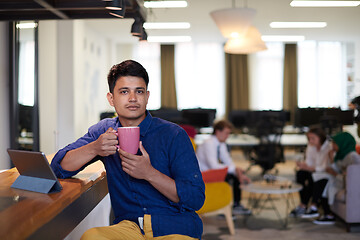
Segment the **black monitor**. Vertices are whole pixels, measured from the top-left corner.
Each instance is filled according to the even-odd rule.
[[[193,126],[199,128],[206,127],[210,127],[214,124],[213,123],[216,116],[216,109],[209,109],[197,108],[195,109],[183,109],[182,112],[182,117],[185,123],[186,123]]]
[[[149,110],[150,114],[154,117],[156,117],[172,122],[177,123],[181,123],[182,121],[182,115],[181,111],[180,111],[175,108],[159,108],[161,109],[153,110]]]
[[[307,127],[316,124],[320,124],[321,120],[329,118],[334,119],[339,123],[337,124],[346,125],[352,125],[354,121],[354,111],[352,110],[344,110],[344,111],[339,108],[298,108],[295,112],[295,126],[302,127]]]
[[[248,110],[234,110],[230,112],[228,116],[228,120],[233,124],[235,128],[237,128],[241,129],[248,126],[250,124],[251,120],[249,119],[250,117],[250,111]]]

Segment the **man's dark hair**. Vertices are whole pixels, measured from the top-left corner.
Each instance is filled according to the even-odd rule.
[[[234,129],[233,128],[233,124],[226,120],[221,120],[217,122],[216,122],[213,127],[213,134],[215,134],[217,130],[221,131],[225,129],[224,128]]]
[[[320,140],[321,146],[326,141],[327,137],[326,133],[325,132],[323,129],[320,125],[311,125],[307,133],[312,133],[316,135],[320,138]]]
[[[117,80],[121,77],[126,76],[130,76],[139,77],[143,79],[145,81],[146,87],[148,87],[149,79],[148,74],[145,68],[139,63],[133,60],[127,60],[113,66],[112,67],[109,72],[108,76],[108,80],[109,90],[112,94]]]

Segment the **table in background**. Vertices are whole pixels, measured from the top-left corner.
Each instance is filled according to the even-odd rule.
[[[63,190],[57,193],[45,194],[10,188],[11,185],[19,175],[15,168],[0,173],[0,239],[64,239],[88,214],[108,193],[106,175],[101,162],[94,163],[77,175],[77,178],[65,179],[60,180]]]
[[[226,143],[231,147],[252,147],[258,145],[260,142],[258,138],[252,135],[246,134],[231,134],[227,140]],[[282,134],[281,137],[280,144],[285,147],[306,147],[307,143],[307,139],[305,134]],[[195,137],[195,143],[198,145],[202,143],[204,141],[212,135],[210,134],[197,134]]]
[[[298,192],[302,189],[301,185],[287,181],[278,181],[272,182],[260,181],[258,182],[254,182],[246,185],[242,185],[241,189],[250,193],[248,201],[249,202],[249,206],[252,210],[254,214],[259,214],[264,208],[266,203],[270,202],[272,210],[275,212],[279,220],[282,224],[285,229],[287,227],[289,211],[290,201],[292,201],[292,205],[296,206],[294,201],[293,194]],[[280,195],[285,200],[286,204],[285,217],[283,221],[280,213],[273,200],[273,195]],[[265,194],[265,200],[262,198]]]

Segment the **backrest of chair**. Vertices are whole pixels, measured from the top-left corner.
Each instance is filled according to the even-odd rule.
[[[213,169],[205,171],[202,172],[203,181],[206,183],[215,182],[221,182],[225,181],[225,178],[227,174],[228,169],[226,166],[225,168],[217,169]]]

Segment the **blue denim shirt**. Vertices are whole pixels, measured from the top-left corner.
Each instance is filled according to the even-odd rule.
[[[124,220],[131,220],[136,222],[137,218],[150,213],[154,237],[172,234],[180,234],[200,239],[202,234],[203,228],[202,221],[195,212],[202,207],[205,197],[205,188],[194,151],[190,140],[185,131],[177,125],[158,118],[153,118],[148,111],[147,115],[140,125],[140,138],[146,151],[148,152],[152,166],[164,174],[175,180],[177,191],[180,201],[177,203],[171,201],[155,189],[151,184],[144,180],[135,179],[124,172],[121,166],[121,160],[118,153],[105,157],[98,156],[88,163],[87,165],[99,159],[103,162],[106,169],[108,182],[108,187],[115,216],[114,224]],[[73,176],[86,167],[86,165],[77,171],[66,171],[61,167],[60,162],[68,151],[78,148],[94,141],[110,127],[116,129],[122,126],[117,118],[105,119],[89,128],[88,132],[82,137],[75,142],[58,151],[52,161],[51,166],[58,178],[67,178]]]

